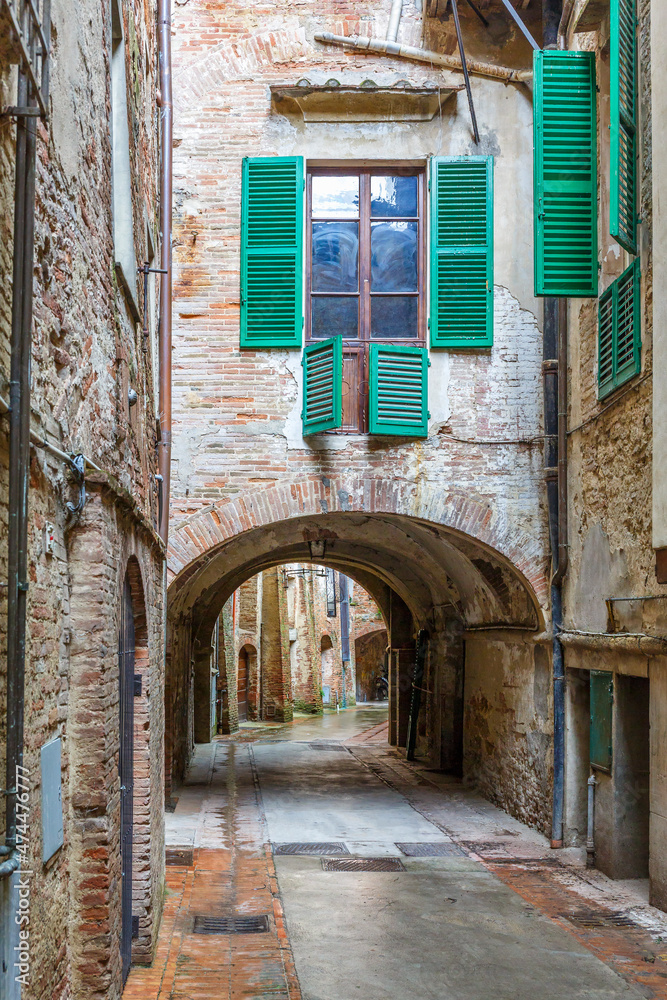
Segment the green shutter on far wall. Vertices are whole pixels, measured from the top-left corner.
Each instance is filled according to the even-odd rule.
[[[610,219],[610,233],[630,254],[637,254],[637,55],[636,32],[636,0],[612,0],[611,13],[610,49],[611,55],[610,78],[611,128],[610,142],[611,162]]]
[[[304,169],[302,157],[256,157],[243,159],[242,187],[241,302],[240,347],[245,348],[295,348],[301,346],[303,319],[303,250],[303,219]]]
[[[409,346],[398,346],[373,343],[370,347],[369,411],[370,433],[411,437],[426,437],[428,433],[428,359],[426,349]]]
[[[606,771],[610,771],[612,764],[613,704],[613,674],[609,672],[590,670],[590,764]]]
[[[303,370],[303,400],[302,419],[304,436],[340,427],[342,423],[342,337],[336,337],[307,345],[304,350],[302,362]]]
[[[597,188],[597,138],[595,56],[590,52],[547,50],[534,52],[534,204],[535,226],[535,292],[536,296],[598,297]]]
[[[474,156],[470,157],[434,157],[431,161],[431,279],[430,342],[432,348],[489,348],[493,342],[493,157]]]
[[[640,262],[638,258],[605,292],[599,301],[598,358],[598,397],[602,399],[639,372],[641,368],[641,306],[640,289],[641,279]]]

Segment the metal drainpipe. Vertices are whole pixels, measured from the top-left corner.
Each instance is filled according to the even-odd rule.
[[[566,430],[567,408],[567,299],[544,298],[543,360],[545,424],[545,464],[550,537],[553,573],[551,585],[553,685],[554,714],[552,822],[551,848],[560,848],[563,844],[564,787],[565,755],[564,735],[565,729],[565,682],[563,648],[560,638],[562,627],[562,582],[567,566],[567,543],[566,538],[567,508],[566,478],[567,446]],[[559,26],[562,10],[562,0],[542,0],[543,47],[551,50],[557,47]]]
[[[172,389],[171,384],[172,356],[172,220],[172,176],[173,120],[171,66],[171,21],[169,0],[159,0],[158,14],[159,36],[161,147],[160,200],[162,234],[161,251],[161,269],[165,272],[161,280],[159,327],[159,391],[160,437],[158,453],[158,461],[162,502],[160,512],[159,533],[166,545],[168,538],[172,424]]]
[[[586,852],[587,850],[586,866],[592,869],[595,865],[595,788],[598,783],[594,774],[591,774],[587,782],[588,802]]]
[[[403,0],[393,0],[390,15],[389,23],[386,37],[388,41],[397,41],[398,33],[402,12]]]
[[[19,116],[17,123],[14,216],[13,281],[10,379],[8,583],[7,662],[6,816],[5,846],[0,852],[7,859],[0,864],[0,877],[6,877],[19,868],[19,857],[16,852],[17,832],[16,801],[17,768],[22,767],[24,738],[26,607],[27,603],[27,517],[30,450],[30,390],[35,180],[36,158],[36,118]],[[36,102],[28,99],[28,84],[26,74],[19,72],[17,103],[19,107],[36,106]]]

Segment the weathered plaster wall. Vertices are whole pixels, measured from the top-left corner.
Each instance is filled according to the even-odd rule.
[[[546,646],[529,642],[506,642],[466,636],[465,645],[465,689],[463,779],[474,783],[486,797],[524,822],[546,833],[550,829],[551,807],[549,792],[552,776],[552,699],[550,679],[550,657]]]
[[[390,4],[381,1],[368,7],[306,3],[280,9],[227,3],[223,13],[195,8],[175,11],[177,92],[175,170],[176,203],[175,426],[173,517],[176,523],[211,502],[317,472],[327,475],[356,468],[413,482],[453,482],[477,496],[483,495],[543,538],[539,443],[529,443],[540,431],[539,366],[540,362],[539,307],[532,296],[531,98],[527,90],[480,79],[474,82],[483,137],[481,151],[494,153],[496,165],[496,344],[491,352],[432,352],[430,437],[424,442],[386,442],[366,436],[320,436],[304,442],[300,424],[300,354],[286,351],[238,352],[240,184],[243,155],[300,154],[310,159],[402,159],[425,162],[429,155],[473,153],[465,98],[456,95],[444,106],[442,116],[427,123],[309,124],[272,113],[268,85],[307,79],[449,81],[460,83],[458,76],[397,61],[355,56],[311,42],[313,32],[346,17],[346,32],[381,33]],[[408,5],[405,38],[416,24],[415,13]],[[487,442],[527,440],[527,444],[482,444]],[[466,15],[466,30],[475,31]]]

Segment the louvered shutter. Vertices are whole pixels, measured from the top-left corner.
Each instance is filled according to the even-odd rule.
[[[244,348],[288,348],[301,346],[303,318],[302,299],[302,281],[303,207],[304,178],[303,157],[259,157],[244,159],[242,179],[241,312],[240,346]]]
[[[611,285],[600,299],[599,307],[598,388],[599,398],[603,398],[641,370],[640,264],[638,259]]]
[[[436,157],[431,162],[431,347],[470,348],[490,347],[493,340],[493,157]]]
[[[630,253],[637,254],[636,228],[637,224],[637,56],[636,33],[636,0],[612,0],[611,17],[611,56],[610,79],[611,121],[611,181],[610,204],[610,233]]]
[[[374,343],[370,345],[370,373],[369,388],[370,432],[374,434],[426,437],[428,432],[427,386],[428,360],[426,349],[409,346],[395,346]]]
[[[341,426],[342,420],[342,337],[337,337],[314,343],[305,348],[302,361],[303,369],[303,402],[302,419],[304,436],[321,432]]]
[[[597,141],[595,63],[593,53],[547,50],[534,53],[534,136],[535,292],[536,296],[596,297],[598,285],[597,212]]]

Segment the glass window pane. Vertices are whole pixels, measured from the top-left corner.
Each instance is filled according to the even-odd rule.
[[[337,292],[357,292],[359,287],[358,282],[358,261],[359,239],[357,222],[318,222],[312,224],[312,290],[318,292],[332,291]]]
[[[384,296],[372,296],[371,301],[371,337],[381,339],[401,339],[416,338],[418,334],[418,297]]]
[[[313,296],[311,300],[312,304],[312,320],[311,337],[317,339],[341,336],[345,339],[356,339],[358,335],[358,296],[350,296],[333,297],[325,296]]]
[[[418,291],[418,222],[375,222],[371,224],[371,290],[375,292]]]
[[[359,217],[359,176],[331,176],[313,175],[312,180],[312,217],[351,218]]]
[[[371,176],[371,213],[373,217],[416,217],[418,213],[418,178],[414,176]]]

